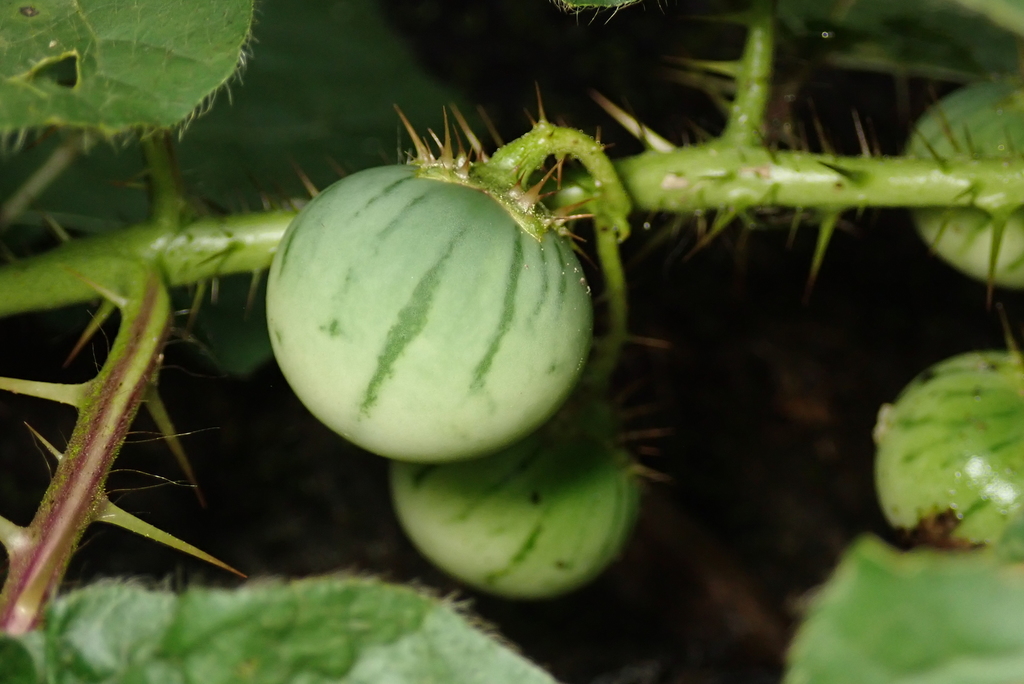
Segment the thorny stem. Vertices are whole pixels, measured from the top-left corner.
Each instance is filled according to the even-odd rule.
[[[24,542],[9,549],[9,571],[0,596],[0,632],[16,635],[30,631],[37,622],[45,603],[58,587],[72,552],[85,529],[95,518],[105,500],[104,483],[155,371],[169,327],[170,305],[168,293],[156,273],[138,264],[123,264],[124,277],[116,285],[127,302],[122,311],[122,321],[109,356],[99,373],[89,384],[76,426],[52,481],[32,522],[24,533]]]
[[[743,55],[738,63],[739,70],[736,79],[736,95],[730,107],[728,120],[719,142],[726,145],[745,146],[758,146],[762,139],[762,127],[771,87],[772,66],[774,51],[774,0],[755,0],[748,13],[747,27],[748,31]]]
[[[876,207],[976,207],[991,214],[1019,206],[1024,195],[1024,158],[939,160],[905,157],[845,157],[789,151],[774,151],[764,148],[725,148],[709,145],[679,148],[671,152],[648,152],[619,161],[615,166],[638,210],[680,212],[720,208],[787,207],[814,210],[828,210]]]
[[[581,162],[592,179],[598,201],[587,207],[595,213],[595,220],[608,222],[622,241],[629,235],[628,216],[631,209],[630,198],[624,190],[613,165],[604,153],[602,145],[586,134],[574,129],[557,126],[546,121],[540,121],[526,134],[502,147],[486,162],[474,167],[474,172],[494,186],[511,188],[521,182],[527,182],[531,175],[542,166],[549,156],[575,158]]]
[[[149,223],[85,239],[71,241],[45,253],[0,267],[0,317],[91,301],[98,296],[83,277],[100,284],[118,276],[125,259],[153,264],[161,273],[168,286],[186,285],[216,276],[254,272],[268,267],[284,232],[296,212],[277,211],[199,220],[183,228],[168,229]]]
[[[175,160],[173,142],[169,131],[157,131],[141,138],[141,147],[146,161],[147,169],[152,223],[166,229],[174,229],[182,225],[182,216],[186,213],[187,205],[183,184],[178,166]]]

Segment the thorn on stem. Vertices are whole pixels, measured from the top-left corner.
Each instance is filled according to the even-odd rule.
[[[89,323],[62,364],[62,368],[67,369],[84,347],[108,319],[116,308],[112,301],[104,299],[95,313],[92,317]]]
[[[196,496],[202,508],[207,508],[207,503],[183,446],[178,437],[177,432],[168,412],[160,397],[155,384],[150,383],[146,391],[145,404],[148,412],[162,435],[164,440],[189,483],[193,486]]]
[[[128,300],[124,297],[101,285],[75,270],[63,265],[61,267],[68,273],[88,286],[108,301],[120,308],[124,307],[128,304]]]
[[[818,239],[813,257],[810,271],[806,285],[803,299],[803,303],[807,305],[814,288],[828,246],[843,210],[835,210],[827,213],[824,217],[819,227]]]
[[[538,110],[538,118],[539,122],[547,122],[547,116],[543,104],[539,82],[535,81],[534,83],[537,102]]]

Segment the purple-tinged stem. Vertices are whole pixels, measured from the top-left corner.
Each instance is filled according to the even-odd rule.
[[[26,530],[27,542],[9,550],[9,573],[0,595],[0,631],[15,635],[25,633],[36,626],[47,601],[57,590],[73,551],[87,526],[94,520],[105,498],[104,483],[145,394],[148,383],[157,368],[170,323],[170,305],[167,291],[157,274],[133,267],[135,287],[127,295],[120,328],[110,353],[98,375],[88,385],[75,428],[55,475],[31,524]]]

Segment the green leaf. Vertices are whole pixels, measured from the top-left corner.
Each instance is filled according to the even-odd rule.
[[[1008,4],[1009,0],[963,0],[958,3],[953,0],[860,0],[841,2],[814,0],[780,0],[778,6],[779,21],[784,30],[800,39],[800,47],[804,53],[816,54],[838,67],[965,81],[987,78],[995,74],[1015,74],[1018,70],[1018,55],[1015,36],[988,20],[995,18],[993,12],[986,12],[988,18],[972,11],[984,5]]]
[[[253,16],[252,0],[129,0],[117,3],[100,0],[28,0],[4,3],[0,12],[0,133],[41,126],[60,125],[94,128],[108,135],[137,126],[170,127],[189,117],[204,100],[228,80],[239,62]]]
[[[1020,35],[1024,35],[1024,3],[1020,0],[954,0],[961,5],[986,16],[995,24],[1003,27]]]
[[[35,684],[39,682],[37,664],[32,655],[32,645],[38,646],[39,639],[33,634],[17,640],[0,635],[0,671],[3,675],[3,684]]]
[[[236,211],[261,207],[260,189],[275,200],[306,195],[293,166],[293,161],[321,188],[338,178],[335,164],[348,172],[400,160],[400,151],[412,147],[401,129],[393,105],[399,105],[424,136],[428,127],[441,132],[443,105],[461,100],[456,91],[442,86],[423,72],[414,54],[386,22],[375,0],[311,0],[299,3],[282,0],[261,1],[246,67],[239,82],[230,84],[229,95],[218,96],[211,111],[191,123],[184,131],[178,155],[187,187],[217,205]],[[96,145],[88,155],[77,160],[32,207],[53,214],[66,228],[98,231],[145,219],[146,193],[140,190],[141,155],[135,147]],[[9,158],[0,157],[0,199],[6,198],[34,169],[43,164],[58,142],[55,137]],[[38,213],[25,218],[43,223]],[[467,116],[474,108],[462,107]]]
[[[1019,566],[1003,565],[989,552],[946,552],[923,549],[902,554],[869,537],[856,543],[817,597],[791,648],[785,684],[990,684],[1020,682],[1024,666],[1024,574]]]
[[[449,604],[406,588],[372,580],[328,577],[281,584],[254,584],[235,590],[192,589],[180,595],[122,584],[95,585],[60,598],[49,609],[43,630],[18,639],[0,640],[0,669],[29,682],[45,681],[66,684],[203,682],[213,684],[301,682],[307,684],[342,682],[349,684],[418,684],[425,681],[452,684],[554,684],[551,677],[476,628]],[[45,660],[32,666],[31,643],[42,638]]]
[[[294,169],[298,165],[320,189],[339,178],[335,164],[350,172],[372,166],[404,162],[404,150],[413,147],[401,128],[393,106],[398,104],[424,137],[428,128],[442,132],[442,107],[462,98],[425,74],[413,53],[386,21],[376,0],[348,0],[344,2],[271,0],[261,3],[251,61],[245,72],[242,87],[232,89],[232,102],[220,101],[214,109],[188,129],[180,148],[180,160],[190,186],[206,197],[233,207],[241,200],[257,207],[260,200],[254,183],[278,201],[288,197],[308,197]]]

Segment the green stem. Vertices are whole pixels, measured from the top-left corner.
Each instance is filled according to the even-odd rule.
[[[762,127],[771,87],[772,66],[774,51],[774,0],[753,0],[753,5],[749,11],[747,24],[748,33],[736,80],[736,95],[730,107],[728,120],[719,142],[726,145],[745,146],[758,146],[762,140]]]
[[[182,229],[169,229],[157,224],[145,223],[123,230],[66,243],[48,252],[0,267],[0,317],[91,301],[98,297],[88,282],[105,283],[117,280],[126,264],[148,263],[160,272],[169,286],[189,284],[213,277],[238,273],[248,273],[267,268],[284,232],[296,212],[279,211],[238,215],[197,221]]]
[[[141,142],[142,150],[147,164],[151,214],[151,222],[171,231],[181,225],[181,220],[187,209],[183,183],[175,157],[174,148],[170,132],[159,130],[142,137]]]
[[[977,207],[992,214],[1021,205],[1024,194],[1024,159],[958,159],[953,163],[932,159],[840,156],[788,151],[775,152],[761,147],[726,148],[714,144],[679,148],[670,152],[649,152],[620,160],[615,166],[636,207],[644,211],[688,212],[712,208],[745,208],[772,206],[826,210],[874,207]]]
[[[575,158],[581,162],[592,179],[597,201],[587,207],[594,212],[595,220],[606,223],[616,231],[620,241],[629,235],[628,215],[631,209],[631,204],[613,165],[605,154],[602,145],[586,134],[574,129],[556,126],[546,121],[540,121],[526,134],[502,147],[486,162],[474,167],[473,173],[492,187],[508,189],[527,183],[534,172],[541,168],[549,156]]]
[[[612,374],[617,365],[622,348],[628,336],[628,297],[625,275],[619,252],[619,242],[615,229],[607,224],[595,224],[598,257],[603,277],[608,308],[608,326],[602,337],[595,344],[594,353],[587,370],[586,382],[603,394],[607,389]]]
[[[71,555],[85,529],[96,517],[106,500],[103,487],[111,466],[122,444],[154,372],[169,328],[170,312],[169,296],[158,275],[137,264],[133,272],[124,268],[122,280],[104,284],[121,292],[127,303],[122,311],[122,322],[108,358],[96,378],[90,383],[75,428],[52,481],[31,524],[25,531],[27,542],[10,551],[8,575],[0,595],[0,633],[21,634],[33,628],[47,599],[56,591]]]

